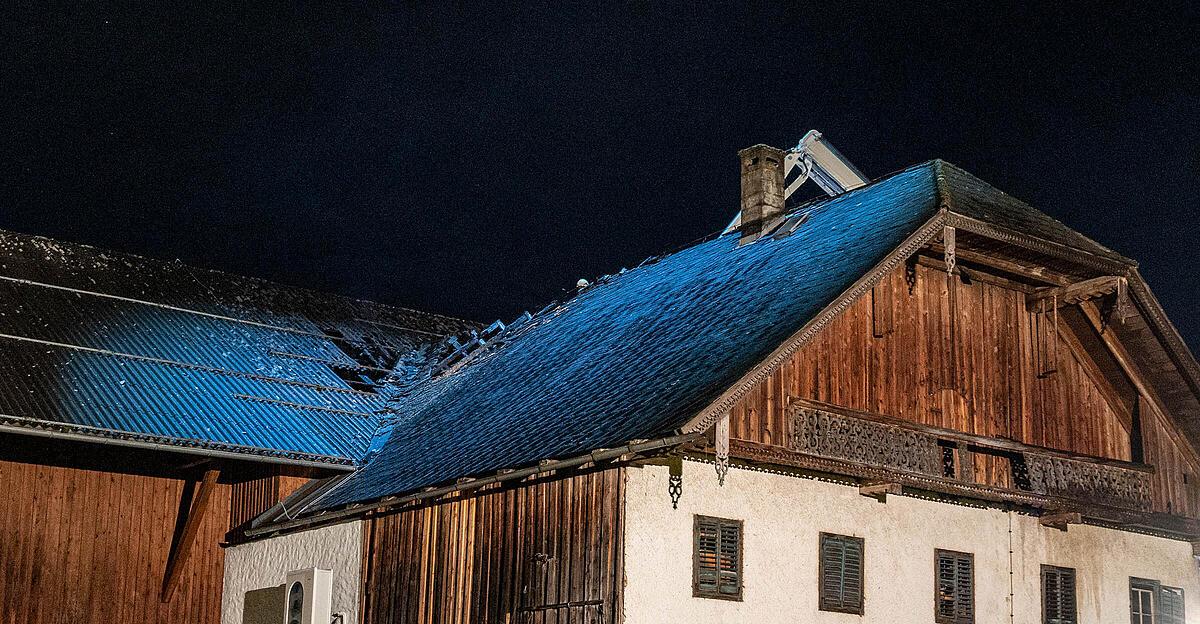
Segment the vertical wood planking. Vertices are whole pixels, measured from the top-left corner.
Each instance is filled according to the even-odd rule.
[[[1040,341],[1060,339],[1039,314],[1026,309],[1025,294],[991,281],[948,279],[944,271],[918,264],[916,285],[910,293],[901,268],[884,277],[871,293],[857,301],[732,409],[731,436],[756,442],[786,445],[785,408],[791,398],[813,399],[851,408],[883,413],[921,423],[1079,453],[1126,460],[1130,458],[1129,433],[1118,412],[1105,400],[1089,367],[1077,360],[1070,349]],[[977,477],[986,484],[1010,486],[1011,474],[1007,459],[979,455],[975,459]],[[1038,358],[1054,357],[1053,364]],[[1044,376],[1045,368],[1057,371]]]
[[[159,605],[157,596],[178,506],[179,482],[170,479],[13,462],[0,460],[0,490],[5,493],[0,509],[0,555],[6,565],[0,583],[0,623],[36,624],[66,621],[159,622],[178,621],[219,621],[224,556],[218,544],[226,531],[229,509],[229,487],[220,483],[213,494],[210,511],[197,536],[196,548],[170,604]]]
[[[622,469],[612,469],[452,500],[434,506],[394,513],[369,520],[375,543],[365,584],[368,600],[366,621],[371,623],[412,622],[435,624],[462,624],[480,622],[530,622],[564,624],[575,622],[619,622],[622,541],[621,506]]]

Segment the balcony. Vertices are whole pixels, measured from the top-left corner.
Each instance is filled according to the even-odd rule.
[[[1192,520],[1152,512],[1153,466],[1075,454],[1015,442],[922,425],[878,414],[862,412],[805,400],[792,400],[787,409],[788,445],[769,445],[741,440],[731,441],[732,454],[753,463],[781,465],[815,472],[856,477],[863,483],[892,484],[896,487],[975,500],[1009,503],[1042,510],[1043,514],[1084,518],[1093,521],[1191,538],[1200,526]]]

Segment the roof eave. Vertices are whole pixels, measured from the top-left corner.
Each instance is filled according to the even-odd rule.
[[[298,467],[319,468],[343,471],[353,471],[357,466],[353,459],[235,445],[223,445],[217,446],[184,439],[134,433],[18,417],[0,414],[0,433],[6,433],[80,442],[177,453],[221,459],[289,465]]]

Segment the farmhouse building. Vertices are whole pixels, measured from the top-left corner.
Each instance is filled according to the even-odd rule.
[[[3,429],[0,622],[127,621],[462,623],[852,622],[1174,624],[1200,608],[1200,368],[1131,261],[942,160],[923,163],[818,201],[787,205],[782,151],[758,145],[739,154],[743,191],[739,220],[724,232],[580,286],[569,298],[507,324],[486,326],[13,234],[0,237],[0,425]]]

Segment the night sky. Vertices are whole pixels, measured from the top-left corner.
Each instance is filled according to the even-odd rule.
[[[621,9],[457,10],[443,6],[349,9],[308,2],[301,7],[186,8],[187,2],[139,8],[6,9],[0,91],[0,228],[39,234],[488,322],[538,308],[565,293],[580,278],[610,273],[718,230],[738,208],[737,149],[758,142],[790,147],[810,128],[819,129],[870,178],[933,158],[947,159],[1134,259],[1193,348],[1200,346],[1197,210],[1200,206],[1200,62],[1197,8],[1155,6],[1155,12],[1045,13],[936,8],[859,12],[841,3],[775,3],[721,10],[637,3]]]

